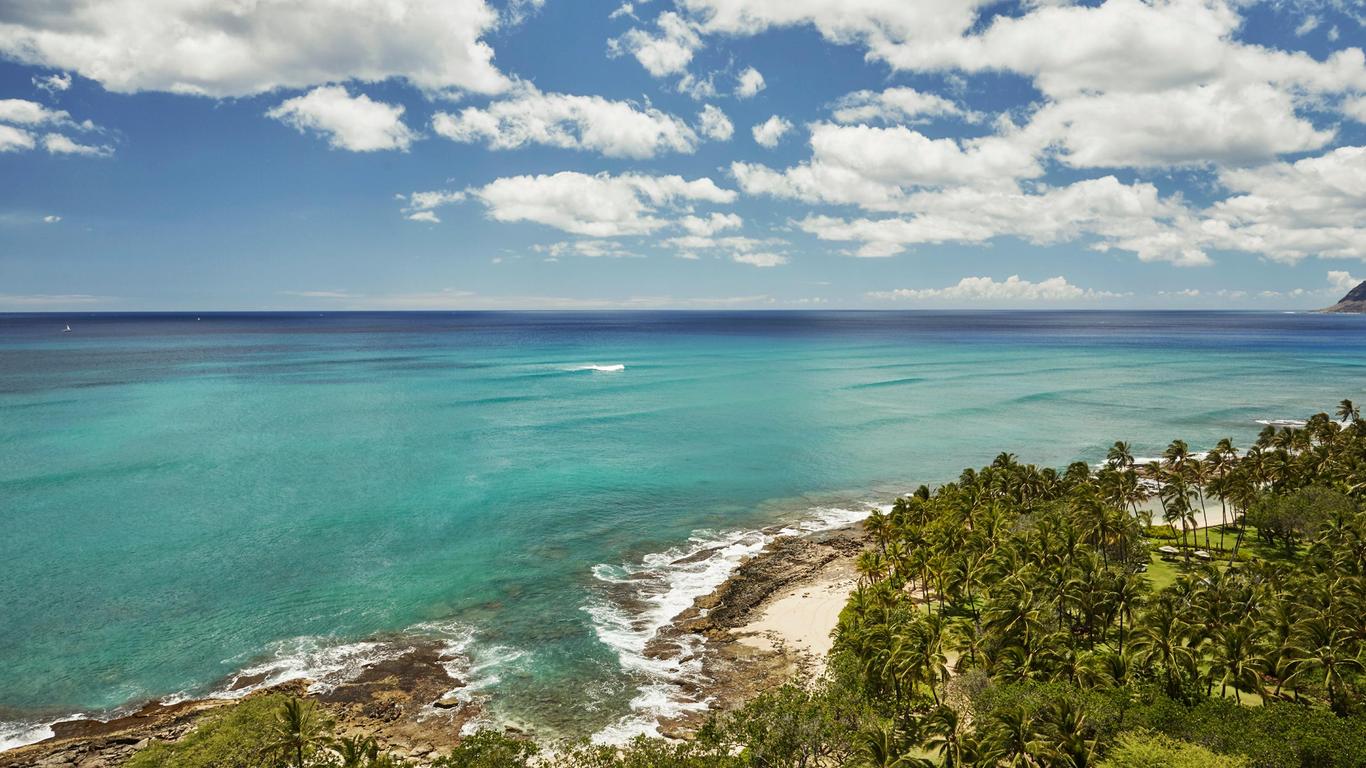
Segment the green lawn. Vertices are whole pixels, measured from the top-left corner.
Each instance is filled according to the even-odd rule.
[[[1180,572],[1180,564],[1162,560],[1160,555],[1155,550],[1151,556],[1149,567],[1146,574],[1153,591],[1158,591],[1174,583]]]

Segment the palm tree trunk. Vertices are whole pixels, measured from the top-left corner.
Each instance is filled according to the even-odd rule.
[[[1237,536],[1229,559],[1230,566],[1232,566],[1236,559],[1246,528],[1246,520],[1244,519]]]
[[[1220,498],[1221,504],[1221,526],[1219,535],[1220,545],[1220,550],[1224,550],[1224,535],[1227,522],[1227,512],[1225,500],[1221,492]]]

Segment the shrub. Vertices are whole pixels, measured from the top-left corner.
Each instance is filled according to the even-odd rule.
[[[1246,516],[1247,525],[1256,527],[1259,536],[1271,543],[1279,542],[1288,549],[1293,549],[1304,539],[1315,533],[1323,522],[1336,515],[1350,514],[1356,510],[1352,499],[1332,489],[1321,487],[1308,487],[1287,495],[1265,494],[1253,503]]]
[[[211,715],[184,738],[172,744],[154,744],[136,753],[126,764],[127,768],[263,768],[272,764],[267,755],[267,746],[277,712],[288,698],[282,694],[248,698],[218,714]]]
[[[1166,736],[1138,732],[1123,734],[1107,757],[1099,763],[1100,768],[1153,768],[1160,765],[1169,768],[1244,768],[1249,765],[1245,758],[1218,754],[1198,745],[1172,739]]]
[[[1242,707],[1227,699],[1209,699],[1190,709],[1161,697],[1136,711],[1132,722],[1172,737],[1196,743],[1219,752],[1243,755],[1251,768],[1298,768],[1303,765],[1321,768],[1355,768],[1366,764],[1366,716],[1337,717],[1329,709],[1273,700],[1260,707]]]
[[[537,745],[528,739],[512,737],[497,731],[481,730],[465,738],[447,755],[432,762],[432,768],[524,768],[530,765],[538,750]]]

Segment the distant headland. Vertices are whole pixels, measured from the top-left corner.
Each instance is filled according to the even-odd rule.
[[[1344,296],[1335,304],[1319,311],[1331,313],[1366,313],[1366,281],[1363,281]]]

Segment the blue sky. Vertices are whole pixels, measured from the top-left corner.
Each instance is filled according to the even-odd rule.
[[[0,311],[183,309],[394,309],[662,307],[869,308],[1030,307],[1309,308],[1327,305],[1366,274],[1366,15],[1356,3],[1197,0],[1003,3],[962,0],[653,0],[649,2],[441,0],[274,0],[237,6],[200,0],[20,0],[0,6]]]

